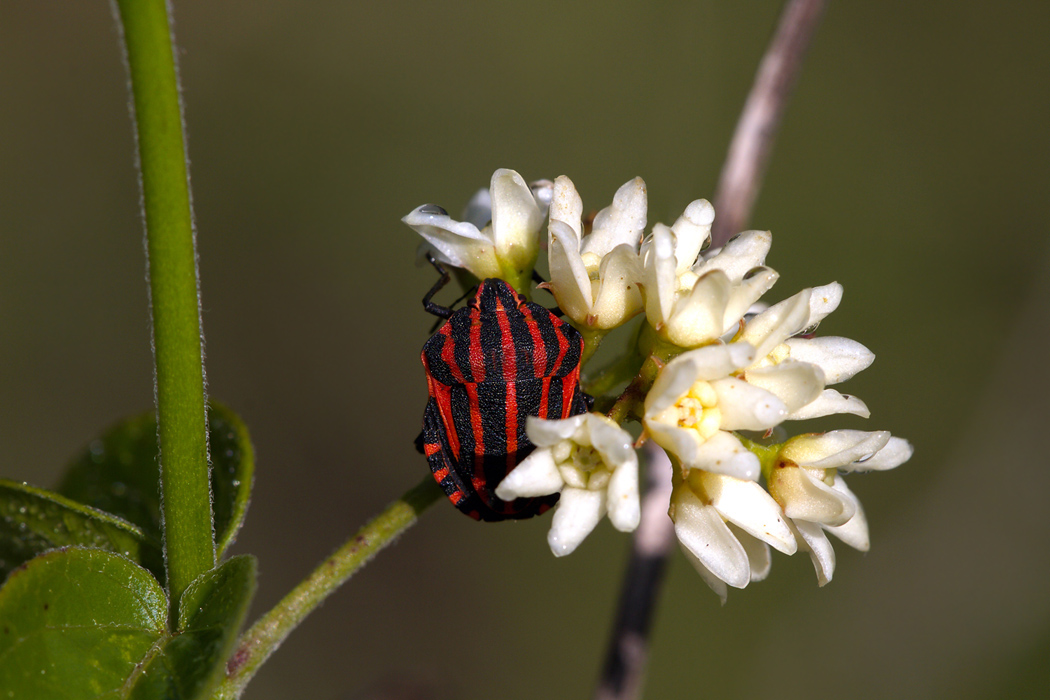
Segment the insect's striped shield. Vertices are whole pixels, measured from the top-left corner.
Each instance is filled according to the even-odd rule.
[[[424,420],[424,446],[433,474],[456,506],[479,520],[499,520],[530,517],[549,509],[558,496],[503,502],[493,492],[508,472],[534,449],[524,430],[528,415],[557,420],[586,411],[585,397],[579,385],[579,368],[583,343],[580,333],[539,305],[527,301],[501,280],[485,280],[468,306],[455,312],[423,348],[423,362],[427,371],[430,396]]]

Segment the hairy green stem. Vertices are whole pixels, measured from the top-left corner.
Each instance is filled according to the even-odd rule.
[[[180,97],[166,0],[117,0],[133,97],[132,114],[136,132],[146,234],[146,243],[155,368],[155,393],[157,409],[164,544],[171,620],[177,620],[177,603],[191,581],[215,565],[207,444],[205,397],[198,275]]]
[[[424,480],[364,526],[335,552],[321,563],[312,573],[271,610],[242,635],[233,654],[227,664],[226,677],[213,697],[219,700],[231,700],[239,697],[259,668],[291,632],[296,627],[331,594],[361,568],[377,553],[391,543],[402,532],[414,523],[422,512],[441,498],[442,493],[432,476],[428,475]]]

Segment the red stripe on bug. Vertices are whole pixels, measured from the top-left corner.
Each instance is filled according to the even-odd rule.
[[[438,335],[444,336],[445,340],[441,350],[441,359],[449,369],[455,379],[460,382],[465,381],[461,371],[455,360],[454,353],[454,343],[452,338],[450,325],[447,323],[438,331]]]
[[[469,412],[475,447],[473,457],[473,473],[471,477],[472,484],[479,494],[483,492],[486,483],[483,470],[483,459],[485,452],[485,436],[476,384],[464,384],[467,393],[470,407]],[[460,460],[464,459],[466,455],[461,455]]]
[[[548,404],[551,379],[549,377],[545,377],[542,381],[540,403],[538,416],[548,416]]]
[[[535,316],[530,311],[526,315],[526,325],[531,335],[533,347],[533,366],[536,368],[545,368],[547,363],[546,344],[539,329]],[[541,372],[536,373],[541,375]]]
[[[481,320],[475,316],[472,320],[469,335],[469,360],[473,376],[473,382],[485,382],[488,378],[485,370],[486,366],[481,339]]]
[[[502,344],[504,348],[503,359],[503,374],[505,379],[510,378],[506,386],[505,399],[506,414],[505,425],[505,434],[508,471],[516,466],[515,457],[518,447],[517,441],[518,421],[517,396],[516,387],[513,382],[517,377],[516,354],[510,330],[510,322],[501,300],[497,308],[498,312],[497,316],[502,337]]]
[[[562,392],[563,396],[562,407],[562,419],[572,416],[573,402],[573,398],[576,392],[578,385],[578,368],[568,376],[562,384]]]
[[[428,382],[430,386],[430,395],[435,399],[441,420],[445,430],[451,452],[458,457],[461,451],[460,439],[453,420],[451,402],[451,388],[436,381],[431,378]]]
[[[559,348],[558,355],[553,370],[552,375],[557,375],[568,352],[569,348],[569,342],[560,326],[564,324],[559,323],[559,331],[557,335]]]

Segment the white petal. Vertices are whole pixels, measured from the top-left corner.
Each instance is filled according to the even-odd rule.
[[[730,281],[722,271],[715,270],[699,278],[689,293],[676,302],[672,316],[661,333],[671,342],[681,347],[694,347],[718,338],[722,333],[726,307],[729,301]]]
[[[758,539],[789,555],[794,554],[798,548],[795,539],[783,516],[781,508],[765,490],[755,482],[708,473],[697,476],[690,474],[690,481],[697,479],[702,484],[711,504],[724,518]]]
[[[678,427],[676,420],[666,421],[660,421],[661,414],[657,412],[651,416],[648,412],[643,421],[645,427],[653,441],[675,456],[684,464],[695,464],[697,460],[697,453],[703,441],[695,429],[686,429]]]
[[[875,355],[863,345],[848,338],[834,337],[808,338],[789,338],[784,342],[789,346],[791,359],[816,364],[824,371],[826,384],[831,385],[845,381],[869,366],[874,360]]]
[[[578,321],[584,320],[590,313],[592,302],[590,279],[579,252],[575,234],[566,223],[556,220],[551,220],[549,229],[551,236],[548,255],[551,279],[550,286],[560,308],[571,318]]]
[[[674,406],[690,389],[698,381],[708,381],[724,377],[751,362],[753,358],[753,348],[745,343],[734,343],[727,345],[711,345],[681,354],[666,365],[660,372],[645,400],[645,412],[647,418]]]
[[[777,365],[748,370],[745,375],[748,383],[766,390],[780,399],[791,413],[815,400],[824,389],[824,374],[818,366],[803,362],[786,361]]]
[[[696,557],[693,553],[680,543],[681,550],[686,559],[691,563],[702,579],[720,598],[721,604],[726,605],[728,589],[724,581],[720,579],[704,565],[702,561]]]
[[[552,520],[552,525],[548,535],[548,543],[554,555],[560,557],[571,553],[595,527],[605,513],[605,493],[601,491],[594,491],[572,488],[567,488],[563,490]]]
[[[825,530],[835,536],[848,545],[860,551],[867,552],[870,547],[869,529],[865,514],[858,499],[846,486],[844,480],[837,476],[832,488],[846,495],[852,499],[856,507],[856,511],[853,517],[842,526],[824,526]]]
[[[818,435],[805,435],[789,440],[782,451],[783,457],[801,466],[824,469],[831,468],[845,468],[852,463],[873,455],[883,448],[890,440],[890,433],[886,431],[871,432],[855,430],[837,430]]]
[[[600,414],[591,413],[580,416],[585,418],[591,444],[600,454],[607,465],[611,468],[618,468],[622,466],[633,466],[637,472],[637,456],[632,446],[633,440],[629,434],[610,419]]]
[[[743,317],[760,297],[773,286],[779,277],[777,272],[767,267],[760,267],[751,272],[742,280],[731,288],[729,299],[724,311],[723,328],[723,333],[736,326]]]
[[[594,291],[591,314],[596,317],[595,327],[605,329],[614,328],[641,311],[643,302],[638,283],[641,273],[636,253],[628,245],[622,245],[615,248],[603,258],[599,270],[599,283],[591,286]]]
[[[640,507],[638,483],[638,467],[636,457],[634,462],[622,465],[615,470],[609,482],[607,489],[607,506],[609,520],[618,531],[630,532],[637,528],[640,521]]]
[[[497,496],[504,501],[510,501],[520,497],[534,497],[552,494],[561,490],[564,484],[550,450],[541,448],[534,451],[508,474],[497,487],[495,491]]]
[[[816,399],[797,410],[792,412],[787,416],[787,420],[802,420],[836,414],[851,414],[866,418],[870,417],[870,412],[865,403],[854,396],[842,394],[835,390],[825,389]]]
[[[706,200],[700,199],[689,204],[683,213],[671,227],[675,236],[674,252],[676,260],[676,272],[681,273],[693,266],[704,243],[710,238],[711,228],[715,215],[713,206]]]
[[[777,396],[762,388],[734,377],[729,377],[712,381],[711,385],[718,396],[718,407],[722,414],[720,427],[724,430],[764,430],[774,427],[783,421],[788,414],[788,408]]]
[[[756,356],[761,359],[767,355],[783,341],[804,328],[810,315],[810,300],[811,290],[806,289],[793,296],[769,308],[753,318],[748,322],[740,339],[750,343],[756,347]]]
[[[591,234],[587,236],[583,243],[582,252],[593,252],[601,258],[618,245],[627,244],[637,251],[646,224],[647,212],[646,185],[640,177],[626,183],[616,192],[612,204],[603,210],[595,217]]]
[[[671,416],[669,426],[656,425],[664,418],[663,414],[672,408],[690,389],[699,380],[723,376],[748,363],[752,357],[752,349],[748,344],[734,343],[729,345],[713,345],[684,353],[670,362],[660,372],[645,400],[645,423],[653,435],[677,424],[677,417]],[[668,444],[657,439],[658,444],[674,451],[682,457],[677,451],[677,438],[668,437]],[[696,431],[688,430],[694,435]]]
[[[672,499],[676,534],[682,546],[690,552],[716,577],[733,587],[744,588],[750,580],[750,568],[745,550],[731,532],[715,509],[704,505],[687,486],[683,485],[675,489]]]
[[[739,281],[751,269],[763,264],[770,248],[772,237],[769,231],[748,231],[740,234],[732,239],[716,254],[696,265],[693,270],[698,274],[703,274],[714,269],[723,270],[732,281]]]
[[[769,490],[773,497],[783,506],[784,514],[795,521],[803,520],[833,526],[844,525],[856,512],[855,502],[814,476],[809,469],[798,467],[775,468],[769,478]]]
[[[823,531],[820,525],[804,521],[793,522],[796,529],[796,534],[800,541],[800,548],[809,552],[818,578],[818,585],[822,587],[832,580],[836,562],[835,552]]]
[[[688,467],[731,477],[742,480],[755,481],[760,474],[761,466],[757,456],[745,448],[736,437],[726,431],[719,431],[707,439],[697,444],[691,460],[686,460],[681,454],[679,457],[683,464]]]
[[[692,386],[698,379],[698,365],[694,358],[701,350],[684,353],[671,361],[661,370],[647,396],[645,402],[645,412],[647,417],[651,414],[663,411],[671,407],[689,391]]]
[[[659,327],[669,319],[673,311],[676,296],[677,278],[675,267],[675,249],[672,231],[665,226],[656,225],[648,241],[644,259],[643,278],[646,295],[646,313],[650,324],[655,327]]]
[[[841,301],[843,293],[843,288],[841,284],[834,282],[827,285],[812,288],[810,299],[810,314],[805,326],[811,326],[821,321],[838,307]]]
[[[494,243],[471,223],[454,221],[436,205],[422,205],[404,217],[403,221],[419,233],[438,253],[441,261],[470,271],[481,279],[499,275],[499,267]]]
[[[750,582],[761,581],[768,577],[771,567],[772,560],[769,546],[763,542],[753,537],[733,524],[729,523],[730,530],[742,545],[747,554],[751,571]],[[795,541],[792,534],[792,540],[793,546]]]
[[[493,237],[499,256],[514,261],[534,259],[539,244],[538,238],[543,222],[543,216],[530,188],[524,180],[517,172],[507,169],[498,169],[493,174],[490,187],[492,202],[492,225]]]
[[[527,416],[526,432],[531,442],[538,447],[550,447],[563,440],[571,439],[590,414],[582,414],[559,420],[550,420],[542,419],[532,416]]]
[[[860,472],[876,470],[881,471],[894,468],[907,461],[913,455],[913,448],[907,440],[897,437],[891,437],[885,446],[869,459],[856,461],[841,468],[845,472]]]
[[[552,221],[556,220],[561,221],[571,228],[576,235],[577,249],[583,236],[581,219],[583,207],[582,200],[570,179],[562,174],[555,181],[549,216]]]

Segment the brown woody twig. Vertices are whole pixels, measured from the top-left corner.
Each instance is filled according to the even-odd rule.
[[[762,60],[753,85],[737,124],[717,186],[714,204],[716,215],[712,236],[712,247],[720,247],[733,235],[742,230],[749,220],[766,168],[774,139],[783,115],[784,108],[823,10],[825,0],[790,0],[783,11],[776,31]]]
[[[714,204],[717,215],[713,228],[712,247],[720,247],[748,222],[766,167],[774,138],[789,95],[825,4],[823,0],[789,0],[782,13],[776,31],[764,56],[734,134],[720,177]],[[650,442],[646,452],[648,490],[642,502],[641,522],[634,536],[619,606],[595,700],[629,700],[640,697],[643,677],[648,656],[648,636],[656,600],[663,578],[666,562],[674,544],[673,525],[666,515],[671,489],[671,467],[666,455]]]

